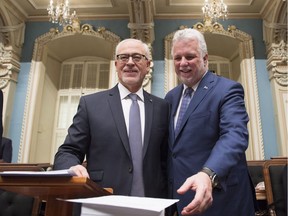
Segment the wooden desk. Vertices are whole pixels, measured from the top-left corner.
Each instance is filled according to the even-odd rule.
[[[39,198],[42,200],[46,201],[46,205],[45,216],[56,216],[54,215],[68,216],[72,215],[72,207],[73,203],[57,200],[57,198],[69,199],[76,198],[83,198],[100,196],[112,194],[109,191],[102,188],[88,178],[77,177],[53,176],[38,177],[34,176],[0,176],[0,188],[5,190]]]

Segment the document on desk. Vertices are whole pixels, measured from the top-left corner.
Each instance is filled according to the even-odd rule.
[[[45,171],[6,171],[0,172],[0,176],[38,176],[36,177],[41,176],[75,176],[76,174],[75,175],[74,171],[67,169],[63,170],[59,170]]]
[[[138,197],[115,195],[104,196],[91,198],[77,199],[70,199],[65,201],[73,202],[82,203],[81,216],[141,216],[164,216],[165,211],[164,210],[168,207],[179,201],[180,200],[174,199],[162,199],[156,198]]]

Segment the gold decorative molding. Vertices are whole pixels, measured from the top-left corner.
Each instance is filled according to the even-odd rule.
[[[92,25],[88,24],[86,24],[80,25],[80,24],[79,20],[73,20],[73,24],[64,26],[63,31],[59,34],[63,34],[59,36],[61,36],[73,34],[77,34],[90,35],[96,36],[113,42],[117,42],[121,39],[120,38],[111,32],[105,29],[107,28],[103,27],[98,27],[95,31]],[[57,34],[59,33],[57,30]]]
[[[80,34],[88,36],[91,36],[103,39],[112,43],[115,44],[119,43],[120,39],[120,37],[113,33],[109,31],[104,27],[98,27],[95,31],[92,25],[88,24],[79,25],[81,24],[78,20],[74,20],[72,24],[64,26],[62,31],[60,33],[59,30],[55,28],[51,28],[50,31],[42,35],[35,40],[35,43],[33,57],[37,61],[41,61],[42,59],[43,49],[45,44],[49,43],[50,41],[69,36]]]
[[[217,22],[210,22],[212,21],[208,19],[207,21],[206,19],[204,23],[199,22],[194,25],[193,24],[193,28],[198,30],[199,31],[203,33],[206,32],[213,32],[218,31],[220,32],[224,30],[223,26]],[[183,28],[183,27],[184,26],[180,27]]]
[[[224,29],[223,25],[217,22],[213,23],[211,21],[207,20],[203,23],[199,22],[191,27],[199,31],[204,34],[205,33],[209,33],[218,34],[231,37],[234,38],[236,38],[241,41],[247,41],[252,40],[252,37],[246,33],[237,29],[238,28],[234,25],[232,25],[228,26],[227,30]],[[184,27],[185,26],[180,26],[180,29]]]

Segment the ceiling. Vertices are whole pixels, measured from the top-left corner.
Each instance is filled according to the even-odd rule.
[[[142,0],[70,0],[70,4],[72,11],[75,10],[80,19],[114,18],[129,18],[129,2],[134,1],[144,1]],[[152,14],[154,18],[167,18],[171,19],[180,18],[202,18],[202,7],[204,3],[204,0],[143,0],[146,1],[151,1]],[[265,6],[269,0],[224,0],[228,7],[229,17],[232,18],[239,18],[243,17],[248,18],[260,18]],[[21,10],[25,16],[27,20],[48,20],[46,9],[50,0],[10,0],[13,4]],[[58,0],[54,0],[55,3]]]
[[[115,19],[120,18],[129,19],[130,22],[134,22],[131,17],[140,12],[148,17],[137,23],[139,24],[149,21],[153,22],[153,19],[183,19],[187,18],[194,19],[202,19],[202,7],[205,0],[70,0],[71,13],[74,9],[75,10],[80,21],[90,19]],[[228,7],[228,18],[261,18],[266,6],[270,0],[224,0]],[[49,20],[47,13],[47,8],[50,0],[8,0],[13,4],[23,13],[26,20],[29,21],[42,21]],[[229,58],[233,57],[238,49],[238,42],[235,40],[228,40],[226,37],[225,42],[225,52],[222,53],[223,57]],[[214,43],[215,38],[211,38],[206,34],[206,41],[209,46],[209,55],[217,55],[217,50],[223,50],[223,37],[218,38],[219,43]],[[65,45],[59,41],[49,48],[54,51],[60,59],[67,58],[67,53],[62,53],[57,47]],[[142,2],[146,2],[150,7],[130,9],[135,7],[137,1]],[[82,44],[74,47],[80,51],[84,44]],[[55,3],[58,0],[54,0]]]

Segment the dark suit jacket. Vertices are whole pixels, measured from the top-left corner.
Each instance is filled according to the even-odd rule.
[[[82,164],[85,154],[87,154],[87,169],[91,179],[103,187],[113,188],[115,194],[130,195],[133,168],[127,132],[118,88],[117,85],[109,90],[85,96],[80,99],[79,107],[64,143],[59,149],[55,156],[54,169],[64,169],[76,164]],[[145,195],[149,197],[167,197],[167,179],[166,175],[169,117],[169,104],[164,100],[151,95],[144,91],[145,117],[145,131],[143,149],[143,169],[144,177]]]
[[[8,138],[2,137],[1,152],[0,159],[3,159],[5,162],[10,163],[11,163],[12,159],[12,140]]]
[[[254,188],[250,180],[246,163],[245,151],[248,146],[248,132],[247,128],[248,116],[245,109],[243,88],[240,84],[222,77],[220,77],[208,72],[201,81],[191,101],[183,119],[179,134],[174,135],[174,118],[184,85],[180,85],[169,92],[166,97],[172,106],[171,111],[171,115],[169,145],[169,179],[171,192],[174,198],[178,198],[181,200],[177,204],[180,211],[185,206],[194,198],[195,193],[190,191],[183,195],[178,195],[176,191],[184,182],[187,178],[199,172],[203,166],[209,167],[217,173],[221,180],[222,190],[213,189],[213,205],[202,215],[209,216],[231,215],[240,216],[249,216],[255,215],[253,201],[254,195]]]

